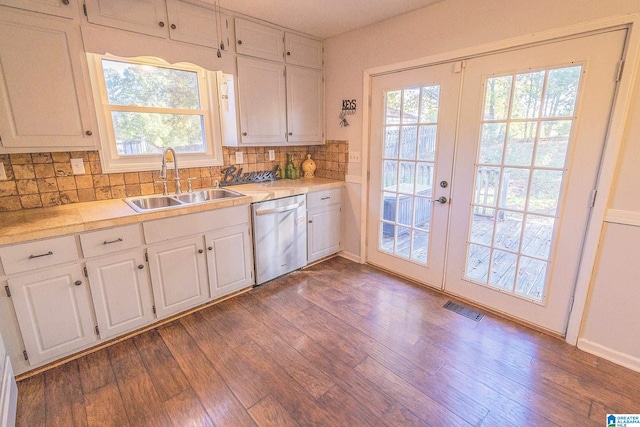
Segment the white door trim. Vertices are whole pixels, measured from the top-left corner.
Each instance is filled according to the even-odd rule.
[[[586,233],[584,246],[575,286],[573,307],[569,317],[565,341],[576,346],[580,333],[597,253],[598,245],[614,178],[618,157],[623,140],[625,123],[632,99],[634,83],[638,74],[638,60],[640,56],[640,33],[637,29],[640,25],[640,13],[610,17],[487,44],[457,50],[387,65],[365,69],[363,73],[363,99],[368,101],[363,105],[362,142],[362,164],[367,166],[362,168],[361,225],[360,260],[366,263],[366,239],[369,185],[368,181],[370,134],[370,110],[371,78],[376,75],[446,62],[450,62],[475,56],[552,40],[627,24],[632,27],[626,48],[624,72],[619,83],[618,92],[612,108],[612,113],[597,185],[598,196],[592,211]]]

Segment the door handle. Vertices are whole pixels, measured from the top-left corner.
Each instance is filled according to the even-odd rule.
[[[280,213],[289,211],[294,210],[304,205],[304,201],[300,201],[300,202],[289,205],[282,207],[270,209],[256,210],[255,213],[257,215],[263,215],[275,213]]]
[[[432,199],[431,201],[433,202],[437,202],[441,204],[445,204],[449,201],[448,200],[445,196],[442,196],[436,199]]]

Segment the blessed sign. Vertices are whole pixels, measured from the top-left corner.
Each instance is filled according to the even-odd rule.
[[[222,186],[269,181],[273,181],[279,179],[277,175],[280,168],[278,164],[271,171],[264,171],[248,172],[244,173],[242,168],[238,169],[234,164],[221,170],[223,175],[220,184]]]

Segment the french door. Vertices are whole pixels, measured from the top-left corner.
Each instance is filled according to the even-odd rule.
[[[368,261],[498,311],[560,334],[565,332],[585,233],[616,85],[616,71],[623,54],[626,29],[613,31],[465,60],[462,72],[452,76],[459,82],[455,92],[440,91],[439,104],[456,110],[451,123],[438,116],[433,169],[436,175],[429,183],[428,198],[450,197],[449,203],[432,202],[425,259],[412,256],[421,249],[420,219],[430,216],[417,209],[421,179],[415,174],[411,207],[403,206],[402,198],[410,194],[402,188],[404,175],[399,165],[406,161],[401,147],[395,160],[387,156],[395,149],[394,98],[399,92],[399,147],[412,145],[408,123],[404,123],[405,109],[411,109],[410,96],[422,83],[390,84],[391,76],[374,77],[372,87],[371,169],[367,256]],[[388,181],[398,163],[397,181]],[[415,144],[418,154],[422,143],[419,133]],[[440,181],[452,181],[445,188],[439,187]],[[450,63],[439,66],[453,70]],[[431,72],[431,66],[420,71]]]
[[[443,64],[373,78],[372,88],[372,109],[371,148],[368,236],[368,262],[375,264],[413,279],[438,287],[442,285],[447,234],[448,208],[460,85],[460,72],[456,73],[454,64]]]

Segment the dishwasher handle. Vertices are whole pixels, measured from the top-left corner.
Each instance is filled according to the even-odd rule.
[[[269,209],[256,210],[255,213],[257,216],[271,214],[276,213],[280,213],[294,210],[304,205],[305,201],[301,200],[300,202],[281,207]]]

